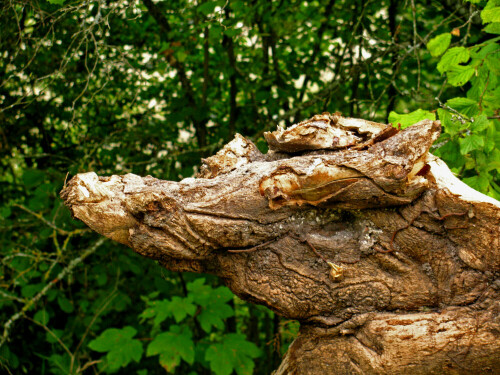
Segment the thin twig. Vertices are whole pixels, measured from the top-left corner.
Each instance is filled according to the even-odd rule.
[[[84,251],[82,255],[70,261],[68,265],[58,274],[56,278],[51,281],[38,293],[30,300],[26,303],[20,311],[9,318],[3,327],[3,333],[0,342],[0,349],[8,338],[11,327],[17,320],[24,316],[27,311],[39,300],[59,281],[63,279],[78,265],[87,257],[92,254],[104,243],[106,239],[105,237],[100,237],[97,241]]]
[[[35,324],[41,327],[54,338],[70,357],[73,356],[71,352],[61,339],[51,330],[44,324],[41,323],[27,316],[24,316],[24,319],[26,319]]]

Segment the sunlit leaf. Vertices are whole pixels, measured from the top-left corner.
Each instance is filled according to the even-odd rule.
[[[500,34],[500,22],[495,22],[487,25],[484,29],[485,32],[493,34]]]
[[[484,138],[475,134],[472,134],[462,139],[460,139],[460,150],[463,156],[467,154],[471,151],[478,149],[484,146]]]
[[[448,83],[454,86],[462,86],[470,80],[476,70],[470,66],[466,66],[458,65],[452,67],[447,71]]]
[[[438,63],[437,68],[440,73],[444,73],[444,72],[449,70],[453,67],[461,63],[467,62],[470,57],[469,51],[464,47],[453,47],[448,50],[441,58],[440,62]]]
[[[419,109],[407,114],[399,114],[393,111],[391,111],[388,118],[389,122],[393,124],[393,126],[397,126],[399,123],[403,129],[425,119],[436,120],[436,114],[422,109]]]
[[[480,132],[486,129],[490,124],[489,120],[485,114],[481,114],[473,119],[474,121],[471,122],[471,130],[475,131],[476,132]]]
[[[482,175],[475,176],[467,178],[464,178],[463,181],[464,182],[471,187],[479,191],[484,191],[488,189],[490,182],[486,175],[482,173]]]
[[[477,115],[479,111],[479,107],[478,103],[474,100],[458,97],[460,98],[454,98],[447,101],[446,105],[450,107],[454,110],[460,113],[470,117]]]
[[[484,9],[481,13],[481,20],[482,18],[483,23],[500,22],[500,7],[495,7],[488,9]]]
[[[444,53],[449,46],[451,41],[451,34],[449,33],[443,33],[431,39],[427,45],[427,47],[433,57],[435,57],[439,56]]]

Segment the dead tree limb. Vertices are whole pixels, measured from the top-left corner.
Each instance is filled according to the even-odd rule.
[[[61,194],[74,216],[96,231],[173,270],[212,273],[219,276],[240,298],[266,306],[281,315],[301,322],[301,330],[275,374],[368,374],[493,373],[500,371],[500,279],[500,203],[471,189],[456,179],[441,160],[427,152],[439,133],[440,122],[425,120],[401,131],[386,125],[324,113],[290,128],[265,134],[271,151],[264,155],[248,140],[239,135],[215,155],[205,160],[198,177],[172,182],[130,174],[122,176],[100,177],[93,172],[76,175]]]

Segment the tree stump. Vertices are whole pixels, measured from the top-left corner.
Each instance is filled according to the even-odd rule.
[[[101,177],[91,172],[74,176],[60,195],[75,216],[99,233],[128,246],[141,255],[154,259],[170,270],[211,273],[221,277],[229,288],[242,299],[266,306],[282,316],[300,321],[301,330],[274,374],[439,374],[500,373],[500,278],[500,202],[471,189],[454,177],[445,163],[428,152],[440,131],[439,121],[425,120],[403,130],[382,124],[325,113],[288,128],[264,134],[271,150],[263,155],[253,143],[239,135],[215,155],[204,160],[198,176],[174,182],[129,174],[121,176]]]

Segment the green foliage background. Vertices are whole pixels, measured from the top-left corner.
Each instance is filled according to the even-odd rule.
[[[60,0],[8,0],[0,3],[0,244],[2,257],[0,271],[0,367],[9,374],[79,374],[114,373],[141,374],[266,374],[275,369],[298,329],[297,323],[283,320],[266,309],[244,303],[212,276],[169,272],[117,244],[104,240],[70,217],[57,195],[66,179],[79,172],[94,171],[100,175],[133,173],[177,181],[194,174],[201,158],[214,153],[237,132],[251,138],[265,152],[262,133],[279,125],[285,126],[325,111],[407,126],[424,118],[441,119],[444,132],[432,151],[444,159],[460,178],[477,190],[499,199],[500,152],[499,148],[500,0],[480,1],[387,0],[244,1]]]

